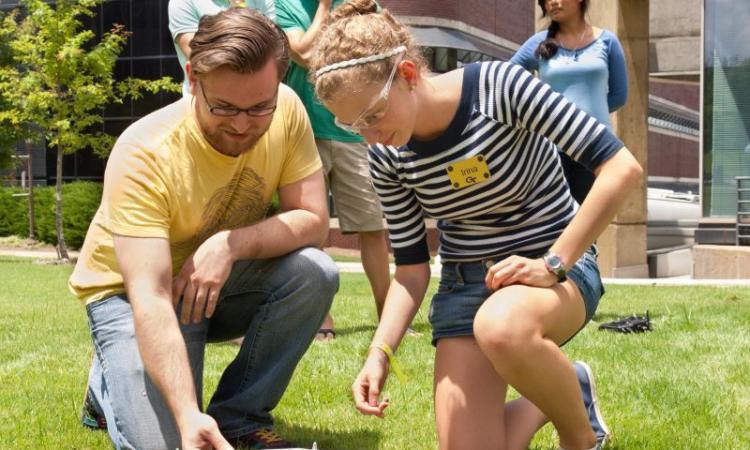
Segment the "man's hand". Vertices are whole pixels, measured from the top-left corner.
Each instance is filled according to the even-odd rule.
[[[232,450],[233,448],[225,439],[220,432],[215,421],[211,416],[196,411],[187,415],[180,423],[180,430],[182,438],[182,450]]]
[[[173,281],[172,292],[172,300],[175,308],[182,297],[181,323],[186,324],[191,320],[195,323],[199,323],[204,317],[210,318],[214,313],[220,292],[230,273],[235,259],[228,242],[229,231],[222,231],[215,234],[202,243],[194,253],[187,258],[178,275]]]

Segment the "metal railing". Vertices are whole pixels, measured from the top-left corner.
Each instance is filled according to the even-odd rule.
[[[737,189],[737,209],[736,232],[736,245],[750,246],[750,176],[744,177],[736,177]]]

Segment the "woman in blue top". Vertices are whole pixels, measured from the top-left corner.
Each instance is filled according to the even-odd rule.
[[[545,16],[549,16],[551,20],[548,29],[534,35],[525,42],[510,61],[520,65],[530,71],[538,71],[540,79],[611,129],[609,114],[623,106],[627,98],[628,82],[623,50],[616,36],[609,31],[597,28],[586,22],[585,17],[589,0],[537,0]],[[563,166],[574,197],[581,204],[595,179],[592,173],[561,152]]]
[[[526,449],[534,433],[547,421],[553,422],[564,450],[587,450],[599,447],[608,434],[597,411],[590,373],[585,365],[571,363],[559,347],[578,333],[595,312],[603,289],[591,245],[616,213],[629,191],[638,184],[643,172],[634,157],[607,128],[518,65],[495,61],[471,64],[444,74],[429,76],[423,59],[407,28],[371,0],[352,0],[335,9],[317,42],[310,63],[317,96],[334,115],[339,126],[360,133],[370,144],[368,157],[373,183],[387,220],[396,266],[380,321],[365,362],[352,387],[357,410],[381,417],[388,402],[380,398],[392,357],[426,293],[431,275],[424,217],[435,217],[440,234],[441,278],[429,314],[436,351],[434,381],[435,418],[440,449]],[[589,196],[579,209],[564,179],[557,148],[598,174]],[[509,385],[524,397],[505,403]]]

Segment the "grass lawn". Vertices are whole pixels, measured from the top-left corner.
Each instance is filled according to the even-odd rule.
[[[748,368],[750,350],[750,288],[610,286],[594,322],[565,348],[571,358],[586,360],[595,369],[603,412],[614,434],[610,449],[750,449],[750,374]],[[84,309],[66,290],[70,266],[37,265],[25,260],[0,258],[0,449],[111,449],[105,433],[87,431],[79,425],[78,419],[91,351]],[[374,309],[365,275],[344,273],[332,313],[337,321],[338,339],[330,343],[314,343],[300,365],[285,397],[275,413],[280,431],[291,440],[309,447],[315,439],[320,449],[436,449],[431,398],[432,350],[427,319],[428,301],[415,321],[415,329],[424,333],[421,337],[407,337],[399,353],[409,379],[404,385],[393,377],[385,387],[392,403],[385,421],[358,415],[350,401],[349,387],[359,368],[375,326]],[[650,310],[655,331],[637,336],[597,331],[595,323],[638,312]],[[206,393],[212,393],[221,371],[237,349],[230,345],[210,345],[206,354]],[[548,425],[535,438],[532,449],[556,449],[553,430]]]

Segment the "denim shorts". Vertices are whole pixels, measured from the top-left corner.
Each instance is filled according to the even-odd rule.
[[[484,282],[487,268],[494,263],[489,260],[471,262],[447,262],[443,263],[438,291],[432,298],[429,316],[433,331],[432,342],[434,346],[438,339],[445,337],[472,336],[474,318],[479,308],[493,292],[486,288]],[[592,318],[604,293],[597,262],[597,249],[593,246],[582,255],[582,256],[567,273],[567,277],[578,287],[582,295],[586,312],[586,316],[581,328],[585,326]]]

